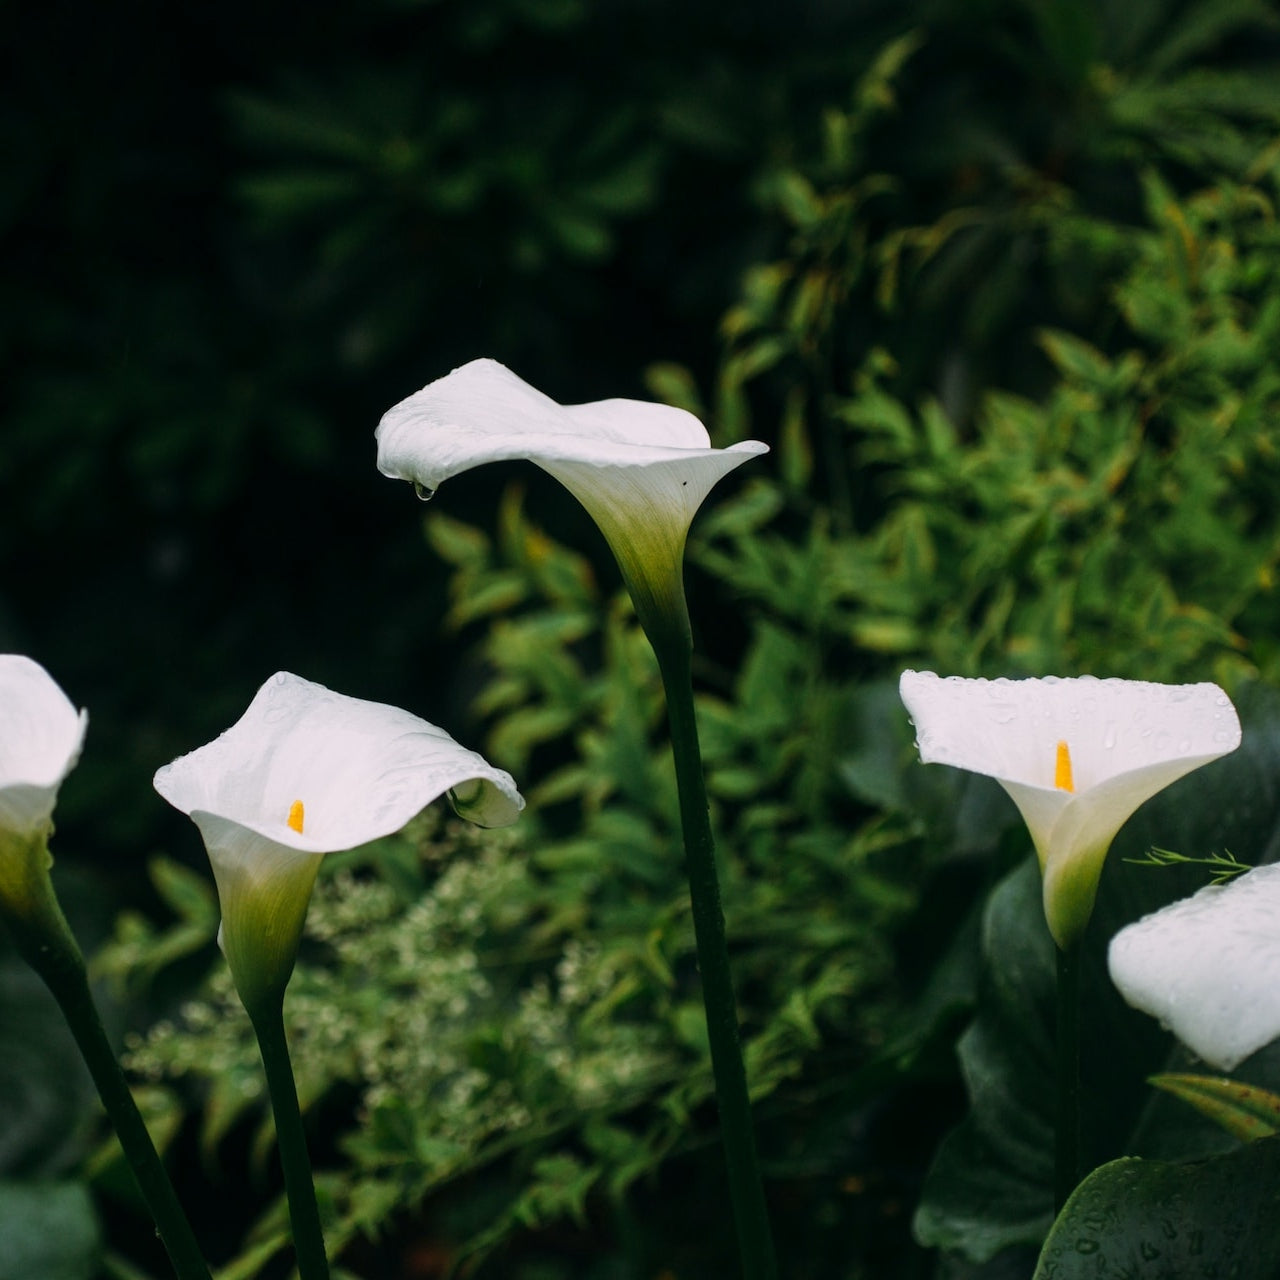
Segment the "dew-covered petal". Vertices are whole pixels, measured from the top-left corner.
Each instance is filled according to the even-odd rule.
[[[1256,868],[1224,886],[1210,886],[1121,930],[1110,943],[1108,962],[1113,981],[1129,1004],[1155,1017],[1197,1055],[1220,1070],[1227,1071],[1280,1035],[1280,866],[1270,865]]]
[[[45,826],[52,815],[60,785],[78,761],[87,728],[87,712],[77,710],[45,669],[25,655],[0,655],[0,777],[0,828],[19,833],[33,832]]]
[[[377,430],[378,466],[385,475],[408,480],[432,492],[453,475],[487,462],[524,459],[543,467],[576,495],[599,525],[616,551],[635,542],[660,544],[665,557],[673,546],[680,552],[692,518],[716,482],[747,459],[768,451],[763,442],[743,442],[726,449],[713,448],[704,426],[690,413],[667,405],[623,399],[562,406],[495,361],[480,358],[435,381],[386,412]]]
[[[900,692],[916,726],[921,760],[948,764],[1026,786],[1054,789],[1055,748],[1063,740],[1069,747],[1077,795],[1112,777],[1162,762],[1186,759],[1188,769],[1234,750],[1241,738],[1237,713],[1222,690],[1214,684],[1167,685],[1110,678],[970,679],[909,671],[901,677]]]
[[[379,470],[390,477],[411,480],[433,490],[447,479],[477,465],[502,460],[527,459],[543,465],[565,462],[597,466],[644,466],[714,452],[704,426],[689,412],[663,404],[619,399],[563,407],[495,361],[481,358],[454,370],[393,407],[383,417],[376,431]]]
[[[1044,905],[1051,932],[1060,946],[1070,945],[1088,921],[1106,852],[1118,831],[1141,804],[1182,776],[1239,746],[1241,728],[1234,709],[1223,691],[1213,684],[1173,685],[1092,677],[1013,680],[969,679],[909,671],[901,677],[900,692],[915,725],[921,761],[947,764],[996,778],[1015,801],[1028,827],[1044,874]]]
[[[400,829],[428,803],[465,783],[477,784],[467,816],[481,825],[501,825],[514,821],[523,805],[512,777],[454,741],[446,732],[399,708],[348,697],[287,673],[279,673],[264,684],[242,718],[219,738],[157,771],[154,785],[163,797],[204,826],[208,818],[229,822],[277,846],[301,852],[322,853],[352,848]],[[288,823],[296,801],[304,806],[300,832]]]

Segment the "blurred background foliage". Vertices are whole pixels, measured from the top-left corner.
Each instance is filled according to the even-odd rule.
[[[468,1249],[497,1275],[540,1277],[712,1274],[728,1243],[693,1195],[717,1170],[655,675],[596,530],[546,477],[497,468],[454,480],[429,509],[375,473],[371,429],[387,406],[467,358],[491,354],[560,400],[650,394],[695,409],[721,442],[756,435],[774,449],[713,498],[689,549],[703,722],[764,1143],[797,1275],[929,1275],[905,1228],[933,1144],[962,1101],[949,1046],[975,951],[945,947],[1021,847],[987,790],[915,773],[892,680],[906,664],[970,673],[1277,680],[1278,449],[1280,31],[1274,6],[1242,0],[966,0],[682,6],[663,0],[413,0],[197,10],[126,2],[108,11],[56,3],[12,13],[0,110],[0,359],[4,363],[0,643],[38,658],[93,717],[86,754],[59,806],[59,862],[83,878],[84,927],[91,940],[126,905],[102,972],[142,968],[118,993],[133,1027],[165,1021],[134,1049],[188,1187],[218,1186],[198,1226],[248,1276],[278,1265],[278,1213],[239,1250],[273,1184],[248,1177],[259,1119],[242,1026],[224,1015],[199,848],[146,785],[154,768],[229,725],[267,674],[281,668],[424,713],[513,770],[534,803],[514,842],[461,839],[394,843],[359,864],[350,921],[331,889],[294,1000],[335,1217],[367,1275],[440,1275]],[[38,1010],[4,1019],[42,1135],[0,1149],[0,1179],[53,1178],[50,1212],[87,1215],[78,1168],[108,1205],[127,1195],[108,1152],[82,1166],[96,1135],[82,1086],[40,1067],[60,1055]],[[402,948],[429,946],[443,968],[429,1003],[442,1028],[431,1060],[391,1067],[411,1046],[377,1041],[380,992],[403,992]],[[109,1218],[111,1266],[158,1266],[129,1215]],[[23,1218],[27,1182],[0,1183],[0,1215]],[[433,922],[456,878],[473,914]],[[652,1218],[677,1203],[690,1215],[654,1240]],[[90,1223],[67,1270],[82,1276]],[[32,1006],[16,977],[2,999]]]

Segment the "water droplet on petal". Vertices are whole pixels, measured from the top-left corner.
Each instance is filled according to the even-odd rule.
[[[415,495],[420,501],[426,502],[431,500],[435,495],[437,490],[419,481],[413,481],[413,487]]]

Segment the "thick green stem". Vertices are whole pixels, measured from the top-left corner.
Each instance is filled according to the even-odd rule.
[[[745,1069],[739,1039],[737,1016],[692,693],[691,650],[686,634],[665,638],[650,631],[664,681],[677,779],[695,935],[732,1205],[745,1280],[774,1280],[777,1266],[756,1152]]]
[[[300,1280],[328,1280],[329,1270],[302,1120],[283,1022],[283,995],[282,991],[277,997],[263,997],[248,1010],[259,1043],[275,1124]]]
[[[1079,1181],[1081,1172],[1080,1147],[1081,1116],[1080,1057],[1080,945],[1077,941],[1066,948],[1057,948],[1057,1094],[1055,1160],[1055,1212],[1060,1211]]]
[[[6,913],[20,954],[34,968],[58,1002],[92,1078],[179,1280],[209,1280],[210,1274],[192,1230],[151,1139],[99,1017],[81,954],[55,898],[46,871],[34,864],[21,892],[7,902],[17,910]]]

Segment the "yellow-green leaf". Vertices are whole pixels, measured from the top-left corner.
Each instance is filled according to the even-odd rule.
[[[1181,1073],[1165,1073],[1149,1077],[1149,1083],[1185,1101],[1237,1138],[1248,1141],[1270,1136],[1280,1130],[1280,1096],[1256,1086],[1227,1078]]]

